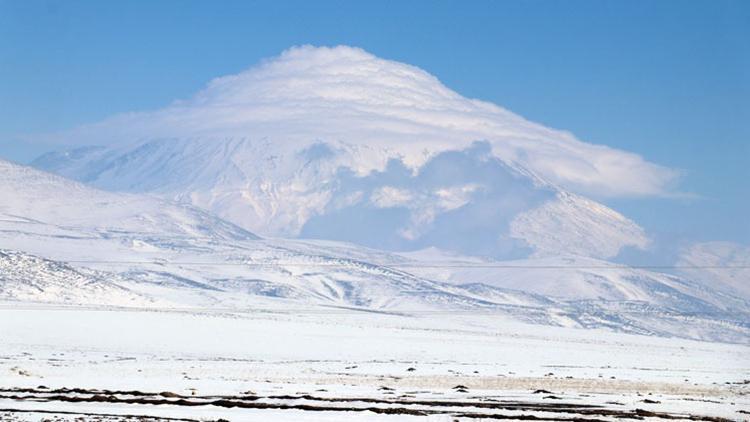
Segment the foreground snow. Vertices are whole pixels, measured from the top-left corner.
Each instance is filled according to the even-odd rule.
[[[448,420],[463,413],[503,415],[574,416],[538,406],[593,405],[619,412],[665,412],[742,419],[741,409],[749,409],[750,348],[740,345],[718,344],[521,324],[494,316],[471,313],[424,313],[411,316],[321,308],[236,312],[119,310],[6,303],[0,310],[0,409],[17,409],[16,416],[38,421],[40,414],[19,411],[38,410],[232,420],[290,420],[415,419]],[[392,415],[359,410],[370,407],[419,410],[420,414],[398,413]],[[145,403],[153,399],[194,401],[191,405]],[[234,407],[206,403],[214,400],[221,395]],[[588,415],[601,420],[616,416]],[[73,393],[59,388],[87,389]]]

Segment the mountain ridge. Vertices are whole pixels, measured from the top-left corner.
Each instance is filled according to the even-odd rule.
[[[588,258],[535,258],[516,261],[499,261],[448,254],[433,248],[423,253],[398,254],[335,241],[276,239],[230,236],[224,230],[231,226],[216,217],[194,220],[192,210],[150,196],[104,192],[33,169],[0,162],[0,188],[4,197],[11,198],[0,206],[0,299],[13,301],[177,309],[327,309],[331,307],[420,315],[436,312],[491,312],[501,319],[548,325],[607,329],[647,335],[678,336],[734,342],[750,341],[748,302],[736,301],[706,289],[698,289],[687,280]],[[156,212],[158,225],[130,219],[129,214],[154,211],[154,205],[174,210],[174,214]],[[549,278],[549,263],[570,268],[555,270],[556,278]],[[121,220],[115,225],[101,223],[115,216]],[[685,318],[691,319],[691,331],[684,333]],[[176,216],[183,218],[178,225],[165,221]],[[185,223],[208,224],[194,229]],[[602,269],[585,271],[585,265]],[[99,199],[87,202],[75,198]],[[435,256],[443,264],[435,266]]]

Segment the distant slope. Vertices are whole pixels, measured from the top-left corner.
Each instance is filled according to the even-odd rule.
[[[157,306],[160,302],[134,292],[117,284],[118,277],[112,274],[80,268],[75,268],[65,264],[14,251],[0,250],[0,300],[5,300],[90,305],[110,305],[138,307]]]
[[[500,321],[517,320],[538,324],[590,328],[603,328],[634,333],[745,342],[750,341],[748,303],[673,276],[615,266],[605,261],[578,257],[499,261],[448,254],[436,249],[401,255],[341,242],[314,240],[260,239],[235,226],[193,208],[142,195],[104,192],[18,165],[0,162],[0,194],[7,199],[0,207],[0,300],[124,306],[237,309],[311,308],[326,312],[340,308],[353,308],[369,312],[395,312],[426,316],[433,312],[492,312]]]
[[[62,232],[66,230],[102,236],[115,236],[126,233],[211,237],[226,239],[252,239],[257,237],[251,233],[188,205],[179,205],[154,197],[142,195],[116,194],[95,189],[46,172],[0,160],[0,195],[3,199],[0,203],[0,218],[6,226],[13,225],[20,228],[31,223],[47,224]]]
[[[40,171],[0,160],[0,195],[8,199],[0,205],[0,247],[31,253],[58,261],[81,261],[82,266],[118,275],[133,289],[157,295],[166,294],[179,301],[181,295],[161,288],[179,289],[188,296],[205,295],[208,302],[232,301],[231,294],[297,301],[301,303],[396,309],[492,307],[493,303],[465,293],[458,289],[346,255],[354,246],[337,245],[331,254],[324,245],[285,241],[265,241],[244,230],[199,210],[145,195],[105,192]],[[40,298],[47,301],[57,296],[64,302],[73,301],[78,293],[82,302],[88,303],[90,294],[84,287],[96,284],[75,281],[85,279],[96,272],[85,268],[79,273],[70,265],[36,258],[20,260],[24,253],[8,252],[7,258],[30,265],[28,273],[15,273],[11,264],[4,266],[6,288],[28,299],[37,291]],[[71,277],[70,289],[63,294],[65,277]],[[102,304],[116,303],[102,295]]]
[[[573,255],[509,261],[477,260],[473,258],[447,254],[437,250],[408,253],[403,255],[423,265],[414,264],[413,272],[424,277],[452,283],[479,283],[500,288],[523,291],[563,301],[639,302],[664,308],[693,313],[709,313],[718,311],[750,313],[750,302],[730,295],[708,289],[703,285],[687,278],[641,269],[637,269],[600,260]]]
[[[682,274],[699,282],[708,288],[717,289],[732,295],[736,295],[750,301],[750,247],[731,242],[705,242],[691,245],[683,250],[678,260],[677,264],[681,269]]]

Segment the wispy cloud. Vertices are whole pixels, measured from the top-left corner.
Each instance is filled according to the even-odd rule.
[[[160,110],[122,114],[65,132],[43,137],[75,145],[123,144],[150,138],[195,137],[242,137],[267,140],[280,148],[300,149],[322,139],[331,144],[339,143],[369,145],[387,149],[416,171],[431,157],[444,151],[464,149],[477,140],[488,140],[494,155],[509,164],[521,167],[548,182],[581,193],[603,196],[670,196],[680,172],[647,161],[637,154],[580,141],[568,132],[551,129],[529,121],[494,104],[464,97],[446,87],[430,74],[416,67],[378,58],[360,49],[342,46],[332,48],[294,47],[241,73],[215,79],[192,98],[175,102]],[[378,159],[362,159],[349,165],[359,174],[383,169],[389,156]]]

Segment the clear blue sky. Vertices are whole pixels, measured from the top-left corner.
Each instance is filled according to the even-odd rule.
[[[687,172],[680,189],[704,196],[702,200],[651,199],[606,201],[655,233],[678,240],[686,236],[697,240],[726,239],[750,243],[750,7],[749,1],[416,1],[371,2],[135,1],[0,1],[0,156],[26,163],[49,146],[21,144],[17,134],[57,130],[100,119],[118,112],[158,108],[178,98],[188,97],[213,77],[238,72],[293,45],[355,45],[378,56],[420,66],[461,94],[494,102],[550,127],[570,130],[583,140],[633,151],[652,161]]]

